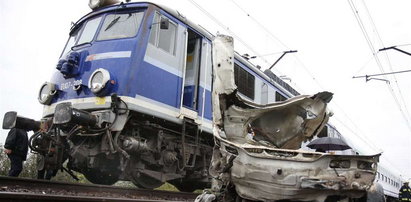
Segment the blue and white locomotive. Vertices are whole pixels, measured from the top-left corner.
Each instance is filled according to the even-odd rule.
[[[168,180],[181,190],[190,191],[204,186],[209,182],[207,169],[213,143],[211,132],[211,34],[188,21],[176,12],[148,3],[120,3],[112,1],[90,1],[92,12],[82,18],[72,27],[69,38],[51,80],[43,85],[39,93],[39,102],[45,105],[43,115],[45,120],[50,119],[52,125],[47,132],[37,133],[32,139],[32,149],[45,155],[45,168],[58,166],[68,157],[68,168],[83,173],[92,183],[113,184],[119,179],[130,180],[139,187],[148,188],[156,188]],[[44,140],[50,140],[48,147],[65,147],[45,152]],[[61,149],[66,155],[58,154]],[[59,136],[54,139],[48,136]],[[197,186],[192,185],[195,180]]]

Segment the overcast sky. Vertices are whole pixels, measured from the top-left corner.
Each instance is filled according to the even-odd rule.
[[[368,154],[383,152],[383,162],[394,172],[407,178],[411,177],[411,157],[409,148],[411,143],[411,73],[396,74],[395,77],[374,77],[381,79],[388,79],[390,83],[378,80],[352,79],[353,76],[405,70],[411,69],[411,56],[392,50],[376,53],[380,66],[373,55],[370,47],[376,50],[395,45],[406,51],[411,52],[410,0],[369,0],[361,1],[353,0],[353,6],[346,0],[280,0],[271,1],[221,0],[196,1],[187,0],[167,1],[157,1],[179,11],[188,18],[204,27],[214,34],[218,32],[235,36],[235,49],[240,53],[261,56],[251,61],[265,69],[277,60],[283,50],[298,50],[297,53],[286,55],[274,68],[274,72],[280,76],[286,76],[291,79],[291,84],[304,94],[311,94],[326,90],[335,93],[330,107],[335,113],[330,122],[337,127],[349,143]],[[13,110],[24,116],[36,119],[41,119],[42,107],[37,100],[37,94],[41,85],[49,79],[67,39],[70,25],[81,17],[91,11],[86,0],[74,0],[58,1],[52,0],[32,1],[24,0],[14,1],[0,0],[0,87],[0,121],[2,122],[4,113]],[[8,131],[0,129],[0,143],[4,143]],[[369,43],[360,28],[359,23],[364,27]],[[358,11],[359,17],[357,21],[352,8]],[[206,15],[212,15],[218,22],[212,20]]]

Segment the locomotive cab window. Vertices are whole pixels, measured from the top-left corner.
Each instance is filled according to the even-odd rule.
[[[79,29],[75,30],[71,33],[69,38],[63,51],[60,57],[61,58],[65,56],[71,49],[75,44],[75,43],[77,40],[79,35],[78,34],[78,30]]]
[[[101,40],[118,39],[123,38],[134,37],[137,33],[141,23],[143,16],[144,12],[136,12],[138,13],[116,14],[110,14],[105,17],[104,21],[98,36],[96,40]]]
[[[235,83],[237,86],[240,93],[246,96],[252,100],[254,100],[255,84],[255,77],[251,74],[242,68],[237,64],[235,64],[234,67],[234,71]]]
[[[153,45],[173,55],[175,55],[176,38],[177,29],[177,25],[166,17],[157,13],[156,13],[152,24],[151,26],[151,30],[149,42]],[[168,21],[169,23],[167,29],[161,27],[161,22],[163,21]]]
[[[101,17],[99,17],[88,21],[85,24],[81,29],[81,27],[77,28],[70,33],[70,36],[62,53],[60,57],[64,57],[71,49],[71,48],[75,46],[80,45],[87,43],[90,43],[93,39],[100,23],[101,21]]]
[[[80,45],[82,44],[91,42],[93,39],[100,23],[101,19],[101,17],[98,17],[87,22],[86,24],[76,45]]]

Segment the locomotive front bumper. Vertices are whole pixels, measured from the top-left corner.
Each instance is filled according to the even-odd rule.
[[[113,101],[110,108],[101,109],[89,112],[84,110],[78,109],[72,106],[70,102],[61,103],[56,105],[54,114],[53,119],[53,123],[57,125],[65,125],[76,124],[81,125],[85,127],[98,128],[105,128],[108,124],[110,127],[108,128],[112,131],[120,131],[123,129],[128,117],[128,109],[124,108],[123,103],[117,103]]]
[[[258,146],[245,145],[240,145],[221,139],[220,140],[220,150],[224,156],[235,156],[230,171],[230,177],[232,182],[235,186],[237,192],[241,197],[252,200],[266,201],[277,200],[294,200],[307,201],[316,200],[320,201],[331,195],[340,195],[358,198],[362,196],[373,184],[376,172],[376,165],[380,154],[371,156],[347,155],[334,155],[315,152],[292,150],[276,149]]]

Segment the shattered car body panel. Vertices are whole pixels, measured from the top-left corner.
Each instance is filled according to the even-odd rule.
[[[297,96],[286,101],[273,103],[262,107],[250,103],[246,103],[238,96],[238,102],[244,102],[249,108],[245,108],[234,105],[230,106],[225,112],[224,123],[224,130],[228,139],[234,139],[240,134],[240,139],[244,139],[245,136],[250,133],[254,142],[261,144],[270,144],[278,148],[291,149],[299,149],[302,141],[304,141],[319,133],[328,120],[329,114],[326,110],[326,101],[323,99],[331,99],[332,94],[328,92],[322,92],[311,97],[307,96]]]
[[[218,162],[220,166],[212,167],[220,171],[228,164],[232,164],[228,178],[235,186],[237,193],[243,198],[261,201],[284,200],[282,199],[305,201],[324,201],[327,196],[336,195],[342,195],[354,198],[360,198],[373,184],[376,171],[376,165],[379,155],[369,156],[334,155],[323,153],[297,150],[277,149],[268,147],[247,145],[248,144],[237,144],[222,138],[216,140],[220,147],[221,154],[212,159]],[[231,163],[230,157],[234,157]]]
[[[266,105],[259,105],[242,98],[237,92],[233,74],[233,38],[226,36],[217,36],[213,42],[214,77],[213,100],[214,135],[216,144],[210,168],[210,173],[214,178],[212,190],[222,192],[230,184],[235,186],[235,190],[240,197],[252,200],[266,201],[285,200],[316,201],[324,201],[328,196],[335,195],[357,198],[362,196],[373,185],[379,154],[371,156],[349,155],[333,155],[324,153],[299,150],[303,142],[310,139],[318,134],[326,124],[331,113],[327,109],[327,103],[332,99],[332,93],[322,92],[312,96],[303,95],[294,97],[287,100]]]

